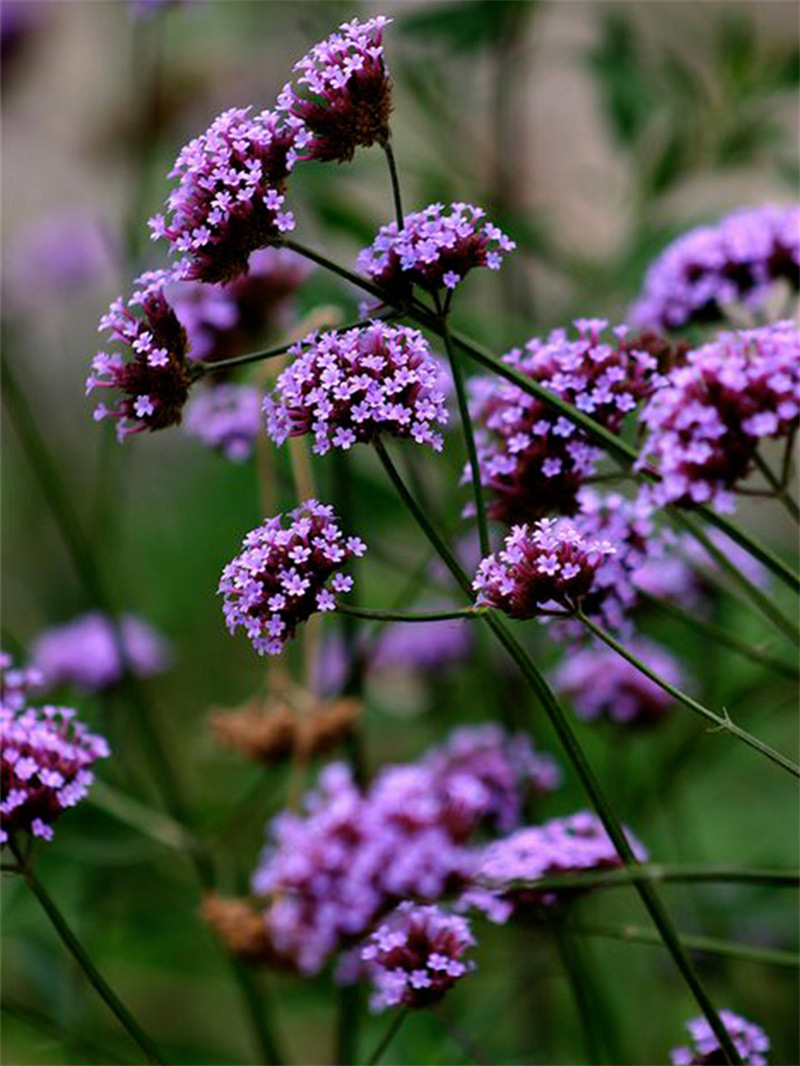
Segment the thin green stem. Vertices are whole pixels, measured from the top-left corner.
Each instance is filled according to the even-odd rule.
[[[340,987],[338,991],[338,1007],[336,1029],[335,1063],[339,1066],[350,1066],[358,1060],[357,1052],[358,1048],[358,1035],[362,1010],[362,994],[361,989],[357,983]]]
[[[728,957],[759,964],[797,969],[800,964],[800,954],[774,949],[762,949],[714,938],[684,934],[680,934],[680,940],[686,950],[706,954]],[[657,946],[663,946],[659,934],[655,931],[631,925],[618,928],[606,926],[586,925],[582,923],[571,926],[575,933],[620,940],[626,942]]]
[[[754,456],[755,464],[772,489],[774,496],[782,504],[796,524],[800,524],[800,509],[796,501],[789,495],[786,485],[776,476],[762,457],[756,452]]]
[[[556,919],[552,927],[563,967],[572,992],[584,1040],[587,1064],[600,1064],[603,1059],[600,1040],[595,1017],[595,1007],[582,965],[575,948],[571,933],[562,921]]]
[[[64,1047],[72,1050],[80,1057],[78,1061],[86,1063],[95,1062],[104,1066],[130,1063],[130,1058],[123,1058],[117,1053],[98,1046],[84,1038],[73,1035],[37,1008],[4,996],[0,1008],[2,1012],[28,1026],[39,1035],[59,1041]]]
[[[662,678],[628,650],[607,632],[590,620],[579,610],[576,617],[599,639],[625,659],[640,672],[681,703],[715,725],[717,729],[730,733],[796,777],[800,777],[800,768],[791,760],[735,724],[725,710],[723,717],[715,713]]]
[[[480,612],[470,608],[458,610],[445,610],[441,611],[408,613],[389,610],[367,608],[338,603],[337,610],[343,614],[365,619],[371,619],[389,622],[427,622],[460,619],[473,619],[479,616]]]
[[[404,218],[398,173],[390,138],[388,136],[380,142],[386,158],[390,175],[394,206],[398,229],[402,231],[404,224]]]
[[[148,1062],[161,1064],[165,1062],[152,1039],[148,1036],[101,975],[76,936],[72,931],[58,908],[32,869],[25,861],[20,850],[12,838],[9,843],[23,876],[67,949],[76,961],[88,980],[126,1031],[144,1054]]]
[[[366,1061],[366,1066],[376,1066],[399,1030],[402,1024],[409,1012],[409,1008],[402,1008],[394,1017],[384,1035],[372,1053]]]
[[[442,1027],[450,1038],[469,1059],[480,1066],[492,1066],[491,1058],[476,1044],[475,1040],[449,1017],[440,1003],[433,1006],[430,1010],[438,1020]]]
[[[662,883],[733,883],[765,885],[776,888],[800,889],[800,872],[793,870],[770,868],[759,869],[701,864],[696,865],[641,864],[631,868],[615,869],[579,874],[560,874],[532,880],[519,879],[509,883],[510,888],[534,889],[538,891],[599,889],[630,886],[632,882],[643,881]]]

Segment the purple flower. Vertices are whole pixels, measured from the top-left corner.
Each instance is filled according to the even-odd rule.
[[[341,25],[339,31],[318,44],[295,65],[299,92],[288,84],[279,96],[278,109],[298,123],[295,152],[298,159],[345,162],[351,160],[357,147],[368,147],[375,143],[385,143],[389,137],[389,117],[391,110],[391,84],[383,53],[382,30],[392,19],[380,16],[361,23],[356,20]]]
[[[65,624],[48,629],[34,641],[31,659],[49,688],[66,683],[84,691],[98,691],[111,687],[123,679],[127,669],[140,677],[148,677],[162,672],[168,664],[170,653],[163,639],[153,628],[134,616],[123,616],[119,622],[119,632],[127,662],[122,661],[113,625],[108,617],[98,612],[91,612],[82,615]]]
[[[441,450],[442,438],[435,428],[445,424],[448,416],[444,393],[439,389],[440,368],[421,332],[403,326],[390,327],[376,321],[367,327],[342,333],[328,332],[308,337],[290,350],[296,359],[279,375],[275,393],[265,399],[268,434],[279,445],[289,437],[314,433],[314,452],[324,454],[332,447],[348,449],[357,442],[369,442],[382,432]]]
[[[574,514],[578,489],[595,468],[601,453],[573,423],[510,382],[488,375],[469,382],[472,393],[470,408],[475,424],[479,463],[491,518],[508,524],[536,519],[554,511],[563,514]],[[513,349],[502,358],[505,363],[585,413],[614,433],[618,431],[626,414],[650,392],[656,380],[656,359],[644,348],[638,348],[636,339],[627,340],[625,327],[616,327],[612,342],[600,336],[608,324],[602,320],[580,320],[575,323],[579,338],[571,340],[563,329],[552,332],[546,340],[531,338],[523,350]],[[472,480],[469,465],[464,470],[464,481]]]
[[[398,623],[388,625],[381,635],[369,664],[375,670],[409,669],[434,674],[445,672],[468,659],[473,645],[472,636],[469,625],[459,620],[444,620],[410,624]],[[431,611],[438,605],[430,605]]]
[[[261,424],[262,397],[258,389],[251,386],[227,383],[213,386],[200,391],[190,401],[187,407],[184,428],[188,434],[197,438],[209,447],[222,452],[229,460],[244,461],[252,456]]]
[[[275,112],[263,111],[251,117],[251,108],[233,108],[217,117],[207,131],[183,147],[169,176],[179,181],[168,198],[166,215],[156,215],[149,221],[153,239],[166,238],[179,257],[174,272],[176,279],[214,283],[227,282],[247,272],[250,253],[280,239],[281,234],[295,227],[292,215],[284,210],[284,184],[292,165],[293,130]]]
[[[20,667],[14,668],[12,658],[8,653],[0,652],[0,704],[9,710],[16,711],[23,709],[28,701],[28,693],[37,691],[44,687],[45,681],[41,671],[35,667]]]
[[[667,693],[614,651],[604,646],[587,648],[568,653],[554,677],[555,686],[571,698],[578,716],[589,722],[604,718],[617,723],[647,726],[663,719],[674,701]],[[683,682],[683,672],[677,660],[664,649],[649,641],[639,638],[628,643],[628,650],[673,686],[680,687]]]
[[[0,708],[0,809],[3,827],[0,831],[0,843],[5,843],[14,833],[25,832],[46,840],[52,839],[54,822],[66,808],[73,806],[85,795],[94,778],[89,768],[96,759],[109,756],[108,744],[103,737],[89,733],[75,717],[75,711],[68,708],[49,706],[38,708],[11,707],[3,704]]]
[[[417,213],[405,216],[402,230],[395,221],[382,227],[372,245],[359,253],[355,267],[386,289],[405,289],[415,283],[431,291],[447,288],[449,292],[474,267],[499,268],[504,253],[515,248],[516,244],[491,223],[482,221],[486,213],[479,207],[460,202],[450,204],[447,209],[441,204],[434,204]]]
[[[770,1041],[763,1029],[728,1010],[719,1010],[719,1016],[745,1066],[767,1066],[766,1052],[770,1049]],[[675,1048],[671,1051],[670,1055],[673,1066],[710,1066],[723,1060],[721,1047],[707,1020],[702,1016],[688,1022],[686,1026],[691,1036],[692,1045]]]
[[[123,395],[112,407],[100,402],[93,414],[96,422],[107,418],[117,421],[117,436],[122,441],[127,434],[160,429],[180,422],[190,380],[186,358],[186,334],[164,296],[164,287],[170,278],[167,271],[144,273],[136,282],[136,288],[127,306],[120,297],[112,303],[108,313],[100,319],[99,329],[110,333],[112,340],[122,345],[124,352],[99,352],[93,359],[86,387],[87,394],[97,388],[117,388]],[[141,316],[133,312],[134,306],[141,306]]]
[[[231,633],[240,625],[244,628],[259,654],[279,654],[294,634],[298,625],[318,611],[335,609],[335,601],[330,592],[348,591],[353,579],[338,573],[351,557],[363,555],[367,548],[358,537],[344,537],[331,507],[310,499],[286,516],[279,514],[245,536],[242,552],[223,569],[218,591],[224,598],[223,610],[228,628]],[[284,517],[290,521],[284,527]]]
[[[724,318],[726,304],[742,303],[753,313],[764,307],[775,279],[785,279],[796,291],[800,286],[800,208],[795,205],[765,205],[760,207],[742,209],[725,217],[716,224],[693,229],[671,244],[651,266],[646,276],[643,293],[631,312],[631,321],[638,325],[671,328],[678,328],[692,322],[713,322]]]
[[[463,954],[476,943],[468,923],[463,917],[446,913],[435,906],[421,906],[405,901],[396,908],[371,936],[361,951],[361,959],[367,963],[369,976],[376,988],[370,1004],[375,1011],[398,1005],[419,1008],[436,1004],[456,982],[475,968],[474,963],[463,961]]]
[[[496,608],[517,619],[527,619],[537,614],[557,612],[561,609],[568,614],[592,588],[595,574],[605,558],[615,552],[615,548],[606,540],[586,540],[569,520],[542,519],[531,528],[526,525],[515,526],[505,540],[504,549],[482,560],[472,585],[478,593],[476,605]]]
[[[662,478],[659,483],[644,490],[645,497],[660,505],[668,503],[711,503],[720,513],[735,510],[735,485],[748,474],[762,438],[790,438],[797,428],[800,405],[800,330],[789,320],[761,328],[721,334],[713,341],[689,353],[686,364],[673,369],[662,386],[652,396],[641,416],[649,431],[639,465],[653,465]]]

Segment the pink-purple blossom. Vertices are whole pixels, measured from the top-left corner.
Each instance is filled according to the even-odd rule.
[[[770,1040],[762,1028],[727,1009],[719,1010],[719,1018],[727,1031],[739,1055],[744,1066],[766,1066]],[[690,1021],[685,1025],[691,1037],[691,1044],[673,1049],[670,1055],[672,1066],[710,1066],[723,1061],[724,1056],[718,1040],[706,1018],[701,1016]]]
[[[14,667],[12,658],[8,653],[0,651],[0,704],[8,709],[15,711],[23,709],[27,705],[29,693],[37,692],[43,689],[45,685],[45,680],[40,670],[34,666],[20,667]]]
[[[184,427],[185,432],[201,441],[207,446],[222,453],[228,459],[239,462],[249,459],[253,454],[261,424],[262,395],[256,387],[242,384],[224,383],[199,390],[190,400],[185,412]]]

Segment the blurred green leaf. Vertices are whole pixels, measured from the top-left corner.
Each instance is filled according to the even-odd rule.
[[[622,145],[631,146],[640,136],[657,100],[654,89],[641,63],[641,44],[637,39],[629,17],[621,11],[613,10],[602,17],[601,42],[588,56],[588,63],[599,82],[605,113],[613,134]]]
[[[505,36],[511,28],[517,27],[532,16],[538,0],[467,0],[438,6],[420,5],[420,9],[398,18],[398,24],[405,33],[426,38],[438,38],[448,44],[454,52],[472,53],[493,45],[497,40]]]

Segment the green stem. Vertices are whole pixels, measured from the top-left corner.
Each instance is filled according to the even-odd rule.
[[[396,612],[391,610],[373,609],[341,604],[337,604],[337,610],[347,615],[365,619],[372,619],[390,622],[426,622],[459,619],[469,619],[479,617],[481,612],[472,608],[457,610],[411,613]]]
[[[589,619],[579,610],[576,617],[597,637],[663,690],[684,705],[711,722],[720,730],[730,733],[796,777],[800,777],[800,768],[792,761],[735,724],[726,712],[721,717],[663,679],[629,651],[612,636]]]
[[[409,1008],[404,1008],[396,1014],[384,1035],[370,1056],[366,1061],[366,1066],[375,1066],[379,1061],[399,1030],[409,1011]]]
[[[768,868],[762,869],[708,865],[641,864],[633,868],[608,870],[578,874],[560,874],[532,880],[519,879],[509,883],[509,888],[530,889],[542,891],[574,889],[587,890],[630,886],[631,882],[642,881],[665,883],[737,883],[796,889],[800,887],[800,872],[793,870]]]
[[[797,504],[788,493],[786,485],[780,481],[760,455],[756,452],[754,456],[755,465],[773,490],[775,498],[779,500],[796,524],[800,524],[800,509]]]
[[[796,969],[800,964],[800,954],[785,951],[756,948],[710,937],[680,934],[681,943],[689,951],[734,958],[738,960]],[[633,926],[613,927],[578,924],[570,927],[577,933],[654,946],[662,946],[661,938],[656,931]]]
[[[13,838],[9,843],[22,874],[65,946],[74,958],[89,981],[123,1027],[144,1054],[148,1062],[161,1064],[165,1062],[153,1041],[142,1029],[99,972],[38,878],[24,859]]]
[[[349,1066],[357,1061],[358,1032],[361,1015],[361,1007],[362,993],[358,984],[342,986],[338,991],[338,1009],[336,1029],[336,1038],[335,1061],[338,1066]]]
[[[603,1058],[595,1016],[594,1004],[586,978],[586,974],[576,951],[571,932],[565,926],[564,921],[556,920],[552,926],[562,962],[574,999],[585,1045],[587,1063],[601,1064]]]
[[[399,181],[395,158],[391,145],[391,141],[389,135],[384,139],[380,143],[386,158],[389,170],[391,182],[394,206],[398,229],[402,231],[404,224],[404,218]]]
[[[64,1029],[55,1021],[36,1008],[4,996],[0,1008],[2,1012],[28,1026],[38,1034],[49,1040],[57,1040],[66,1048],[74,1051],[79,1062],[87,1063],[94,1062],[108,1066],[112,1064],[120,1064],[124,1066],[130,1062],[130,1058],[124,1058],[83,1038],[75,1036]]]

